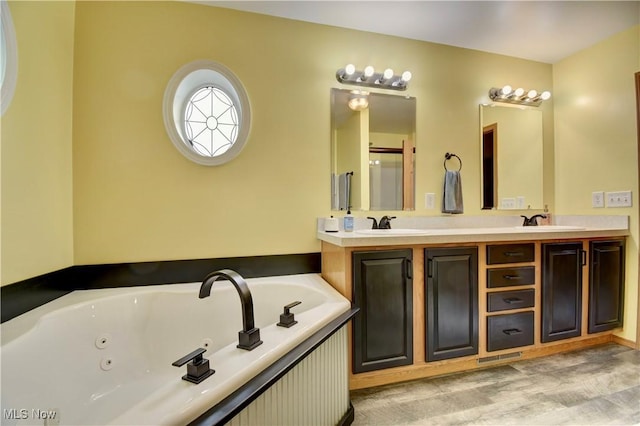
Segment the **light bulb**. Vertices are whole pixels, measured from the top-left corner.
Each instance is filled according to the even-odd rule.
[[[537,95],[537,91],[532,89],[527,93],[527,97],[530,99],[532,99],[536,97]]]
[[[512,91],[512,87],[508,85],[505,85],[501,90],[502,95],[509,95]]]
[[[410,71],[406,71],[402,74],[401,78],[403,82],[408,82],[412,77],[412,75]]]
[[[368,65],[370,66],[365,67],[364,72],[364,77],[368,79],[369,78],[374,74],[374,70],[373,66],[372,66]]]
[[[361,111],[367,109],[368,105],[368,98],[365,96],[360,95],[362,96],[355,96],[351,98],[348,102],[348,107],[351,109],[355,111]]]
[[[519,98],[520,97],[524,94],[525,90],[523,88],[519,88],[514,91],[514,96]]]
[[[353,74],[355,71],[355,67],[353,64],[349,64],[345,66],[345,75],[349,76]]]
[[[393,77],[394,73],[392,69],[388,68],[384,70],[383,77],[386,81],[387,80]]]
[[[540,96],[542,100],[547,100],[551,97],[551,93],[548,91],[543,91]]]

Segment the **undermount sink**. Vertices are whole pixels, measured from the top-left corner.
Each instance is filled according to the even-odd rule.
[[[575,226],[549,225],[540,225],[538,226],[520,226],[514,227],[518,230],[525,232],[552,232],[571,231],[575,231],[584,230],[587,228]]]
[[[381,235],[379,236],[388,235],[393,235],[397,236],[404,235],[426,235],[430,231],[423,229],[400,228],[396,229],[364,229],[354,231],[357,233],[369,235]]]

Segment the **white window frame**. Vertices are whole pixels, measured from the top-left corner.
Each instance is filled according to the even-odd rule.
[[[216,166],[229,162],[239,154],[246,144],[250,132],[251,122],[251,115],[249,99],[242,84],[232,71],[223,65],[212,60],[200,60],[183,65],[171,78],[164,93],[163,106],[163,117],[166,131],[175,147],[188,159],[199,164],[209,166]],[[184,114],[187,102],[197,89],[207,85],[216,87],[224,91],[232,100],[238,112],[238,134],[234,143],[228,150],[221,154],[213,157],[201,155],[191,147],[185,133]]]
[[[7,1],[0,1],[0,10],[2,38],[2,65],[4,69],[0,71],[3,72],[0,92],[0,115],[3,115],[8,108],[15,92],[18,72],[17,45],[15,30],[11,16],[9,6]]]

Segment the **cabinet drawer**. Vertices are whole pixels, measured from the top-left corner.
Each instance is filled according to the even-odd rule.
[[[522,313],[492,316],[487,318],[488,327],[487,342],[487,350],[492,351],[530,345],[534,343],[534,312],[524,312]]]
[[[487,246],[487,264],[504,264],[509,263],[530,262],[534,261],[535,254],[534,243],[526,243],[524,244],[511,244],[491,245]]]
[[[531,285],[535,284],[535,267],[531,266],[532,267],[506,268],[491,269],[487,271],[487,287],[491,288],[515,286],[527,285]]]
[[[491,293],[487,295],[487,300],[488,312],[492,312],[522,308],[533,307],[535,303],[535,291],[532,289],[528,289],[524,290],[510,291]]]

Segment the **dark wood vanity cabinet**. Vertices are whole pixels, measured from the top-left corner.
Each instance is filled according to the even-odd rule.
[[[582,303],[582,271],[586,257],[586,254],[582,248],[582,242],[570,242],[566,243],[554,243],[542,244],[542,320],[541,341],[544,343],[581,336]]]
[[[525,312],[491,316],[487,318],[487,349],[489,352],[493,351],[520,347],[534,344],[534,311],[527,311]]]
[[[426,356],[428,362],[478,354],[478,256],[476,247],[460,247],[458,248],[432,248],[425,249],[426,286],[425,297],[426,319]]]
[[[486,248],[486,351],[490,352],[534,345],[535,327],[535,310],[536,292],[535,287],[536,281],[535,264],[536,260],[535,247],[534,243],[509,243],[505,244],[489,244]]]
[[[413,302],[412,249],[400,249],[398,250],[370,251],[353,252],[353,302],[360,310],[353,320],[353,372],[358,373],[413,364]]]
[[[588,332],[593,333],[610,330],[622,326],[623,314],[625,257],[624,248],[624,241],[620,240],[612,241],[592,241],[589,246],[590,256]]]

